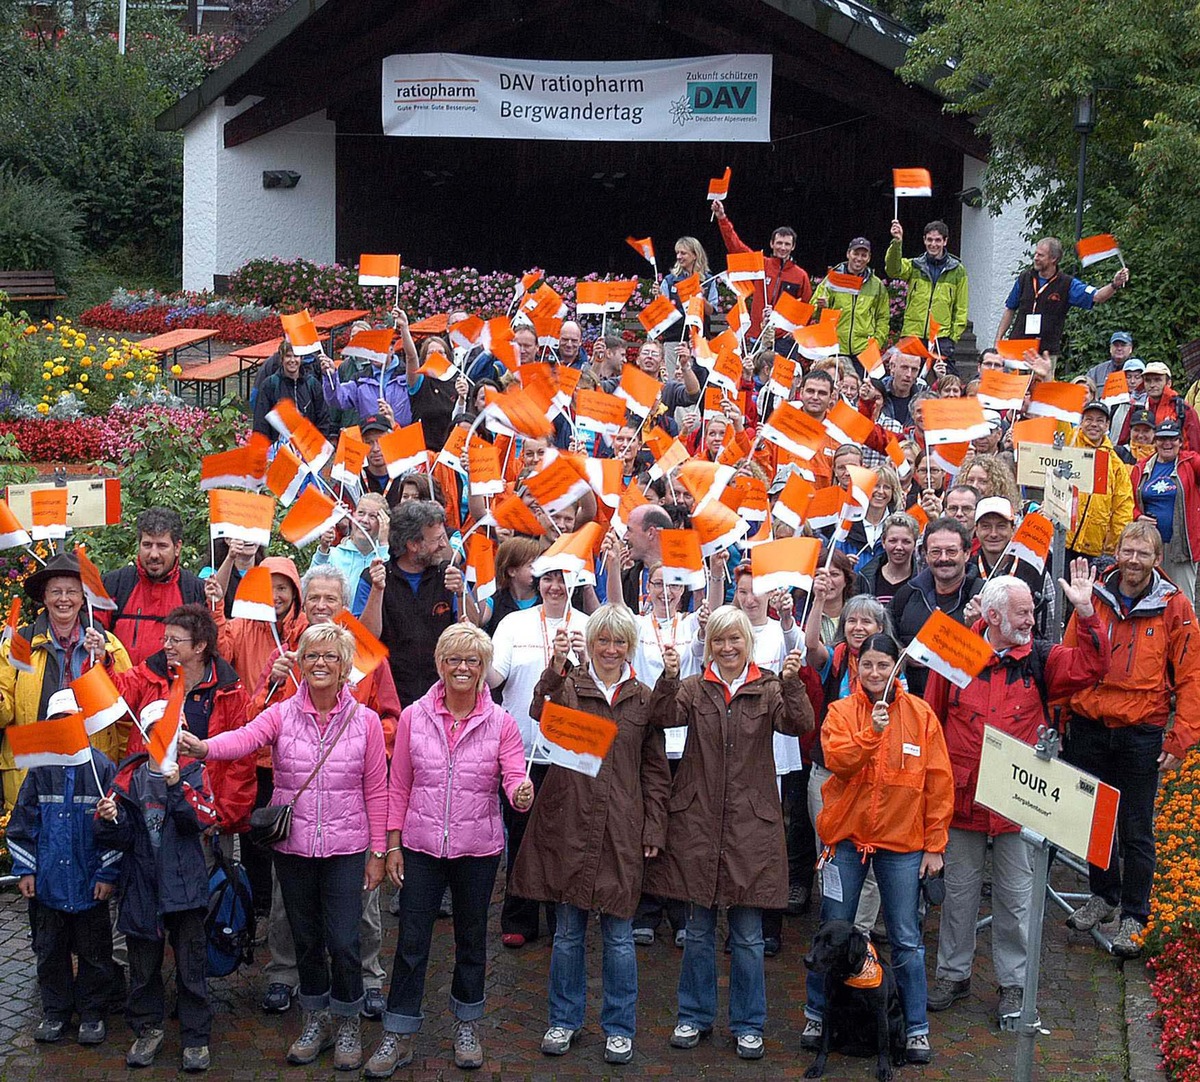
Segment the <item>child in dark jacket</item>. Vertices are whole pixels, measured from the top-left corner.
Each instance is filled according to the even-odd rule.
[[[181,1067],[190,1072],[209,1068],[209,1041],[212,1012],[207,998],[205,921],[209,886],[200,834],[219,822],[203,762],[186,759],[162,772],[146,754],[136,754],[122,763],[109,795],[97,805],[96,839],[124,853],[118,890],[120,906],[117,928],[127,936],[129,963],[129,992],[125,1016],[136,1038],[125,1059],[129,1067],[149,1067],[162,1044],[165,997],[162,973],[165,942],[168,937],[175,957],[177,1004],[183,1050]]]
[[[20,891],[28,901],[43,1016],[33,1035],[38,1042],[57,1042],[75,1012],[80,1016],[78,1043],[85,1045],[100,1044],[106,1037],[104,1016],[112,987],[118,979],[112,957],[113,946],[108,903],[118,877],[121,853],[98,844],[94,829],[95,810],[104,791],[113,779],[117,769],[108,757],[93,749],[95,777],[91,765],[38,767],[28,771],[14,806],[6,834]],[[73,973],[72,954],[78,959],[78,973]]]

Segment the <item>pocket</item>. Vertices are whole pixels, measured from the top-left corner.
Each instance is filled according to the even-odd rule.
[[[777,823],[782,820],[782,807],[778,797],[773,791],[768,798],[756,790],[751,789],[748,794],[750,806],[756,817],[766,822]]]

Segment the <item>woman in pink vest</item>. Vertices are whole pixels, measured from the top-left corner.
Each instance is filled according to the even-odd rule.
[[[488,907],[505,843],[499,796],[501,786],[515,810],[526,812],[533,802],[533,786],[526,776],[522,738],[515,719],[492,700],[485,678],[492,660],[492,642],[482,630],[460,622],[444,629],[434,650],[439,679],[423,697],[402,712],[396,733],[388,795],[387,875],[400,890],[400,929],[384,1023],[384,1035],[364,1069],[367,1078],[386,1078],[413,1059],[413,1039],[423,1020],[421,1009],[433,927],[446,885],[451,890],[456,950],[449,1005],[456,1019],[454,1058],[459,1069],[483,1066],[483,1052],[474,1024],[483,1015]]]

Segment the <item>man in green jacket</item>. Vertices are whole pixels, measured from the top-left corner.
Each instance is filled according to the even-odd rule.
[[[899,221],[893,220],[890,232],[892,239],[885,256],[885,272],[889,278],[900,278],[908,282],[909,290],[901,334],[928,340],[931,321],[938,324],[938,350],[948,360],[952,360],[955,344],[965,331],[968,309],[968,282],[966,268],[958,258],[946,251],[950,227],[940,220],[928,223],[923,231],[925,253],[912,261],[902,256],[903,229]]]
[[[833,270],[862,278],[863,283],[859,294],[830,289],[828,279],[823,280],[813,293],[812,304],[817,307],[828,307],[842,312],[837,325],[840,352],[854,358],[861,375],[863,371],[857,360],[859,354],[866,348],[868,340],[873,337],[881,350],[886,348],[889,328],[890,302],[888,292],[881,279],[868,266],[871,255],[871,243],[867,238],[859,236],[850,241],[845,261]]]

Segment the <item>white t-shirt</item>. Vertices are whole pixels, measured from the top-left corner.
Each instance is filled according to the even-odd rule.
[[[680,658],[680,679],[700,673],[702,669],[701,659],[694,654],[693,648],[697,640],[701,642],[698,616],[694,612],[660,620],[651,615],[639,615],[634,617],[638,628],[638,638],[634,653],[633,666],[638,680],[652,689],[663,671],[661,646],[674,642]],[[666,751],[669,759],[678,759],[682,757],[687,735],[687,726],[678,726],[665,730]]]
[[[785,633],[779,621],[769,618],[765,624],[753,628],[755,638],[754,659],[760,670],[768,670],[777,674],[781,672],[786,655],[799,644],[799,624],[794,622],[790,631]],[[777,776],[803,769],[798,738],[776,732],[773,736],[773,748]]]

